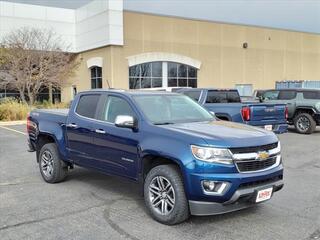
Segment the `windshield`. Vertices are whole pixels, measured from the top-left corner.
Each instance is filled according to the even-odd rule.
[[[189,97],[181,95],[166,95],[151,95],[133,96],[138,105],[141,110],[148,119],[153,123],[158,125],[163,124],[167,124],[192,122],[214,120],[213,116],[206,110]]]

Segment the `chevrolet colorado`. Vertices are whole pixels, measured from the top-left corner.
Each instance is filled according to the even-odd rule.
[[[103,90],[93,90],[80,93],[76,96],[69,110],[32,110],[27,120],[29,151],[35,151],[41,175],[47,183],[56,183],[65,179],[68,171],[76,165],[97,170],[107,174],[120,176],[141,183],[146,206],[151,216],[159,222],[170,225],[179,223],[187,219],[190,215],[213,215],[238,210],[252,206],[270,199],[274,193],[283,187],[283,168],[280,149],[280,143],[276,135],[272,132],[242,124],[217,120],[209,112],[187,96],[174,93],[159,92]]]

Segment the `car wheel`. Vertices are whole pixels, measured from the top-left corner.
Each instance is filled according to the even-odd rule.
[[[60,160],[58,151],[56,145],[53,143],[48,143],[43,146],[40,151],[39,158],[39,166],[40,172],[44,180],[49,183],[55,183],[63,181],[66,177],[67,175],[68,167],[64,161]]]
[[[314,132],[316,128],[316,123],[312,116],[310,114],[306,113],[299,113],[294,119],[294,124],[297,131],[302,134],[310,134]]]
[[[179,170],[177,166],[171,165],[161,165],[151,169],[146,178],[144,184],[144,197],[147,208],[154,219],[164,224],[171,225],[177,224],[182,222],[189,218],[189,208],[187,199],[185,194],[183,182],[182,177]]]

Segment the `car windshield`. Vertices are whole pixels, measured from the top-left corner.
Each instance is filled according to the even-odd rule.
[[[182,123],[191,122],[210,121],[215,119],[210,113],[189,97],[182,95],[173,95],[168,94],[164,95],[149,95],[133,96],[137,104],[146,117],[154,124],[158,125],[167,124]]]

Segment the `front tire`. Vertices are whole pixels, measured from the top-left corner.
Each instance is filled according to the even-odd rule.
[[[189,208],[187,199],[185,194],[183,182],[182,177],[179,170],[177,166],[171,165],[160,165],[151,169],[146,178],[144,184],[144,199],[148,210],[153,218],[159,222],[168,225],[172,225],[180,223],[184,221],[189,218]]]
[[[43,146],[40,151],[39,158],[39,167],[42,177],[46,182],[51,183],[57,183],[62,181],[66,178],[68,169],[68,167],[64,161],[60,160],[58,150],[55,144],[53,143],[48,143]]]
[[[316,123],[312,116],[310,114],[306,113],[299,113],[294,119],[294,124],[296,129],[298,133],[303,134],[310,134],[314,132],[316,128]]]

